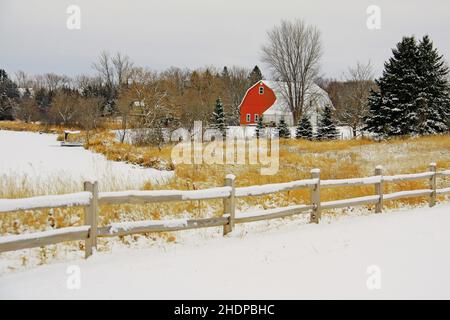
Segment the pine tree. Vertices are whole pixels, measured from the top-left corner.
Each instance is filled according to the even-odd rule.
[[[54,97],[54,92],[48,90],[44,88],[39,88],[36,92],[34,97],[36,102],[36,103],[41,110],[46,111],[50,108],[52,101]]]
[[[277,127],[279,133],[279,137],[282,138],[290,138],[291,134],[290,135],[290,130],[287,124],[283,118],[282,118],[279,123]]]
[[[229,79],[230,77],[230,76],[227,66],[224,66],[224,67],[220,76],[225,79]]]
[[[215,129],[217,129],[221,131],[224,136],[226,132],[226,122],[224,110],[223,105],[220,98],[219,97],[216,101],[215,109],[212,115],[211,123],[211,127]]]
[[[413,37],[404,37],[401,42],[397,44],[396,48],[392,50],[393,56],[386,62],[382,77],[376,81],[380,91],[372,91],[369,100],[369,115],[366,121],[366,129],[382,137],[397,135],[403,135],[409,133],[410,124],[412,120],[407,118],[410,108],[418,94],[417,90],[418,86],[418,76],[415,66],[418,65],[418,53],[416,41]]]
[[[258,118],[257,124],[255,132],[256,132],[256,137],[259,139],[264,128],[263,117],[264,116],[262,116]]]
[[[311,123],[309,118],[304,114],[298,123],[296,130],[296,139],[305,139],[312,140],[313,138],[313,131]]]
[[[411,128],[413,133],[418,134],[431,134],[449,131],[450,109],[450,104],[449,89],[447,79],[449,72],[442,55],[439,55],[432,42],[428,36],[424,36],[418,46],[419,62],[418,69],[419,79],[421,83],[418,88],[420,90],[416,99],[416,118],[417,124]]]
[[[260,81],[263,80],[263,76],[261,72],[261,71],[257,65],[256,65],[250,73],[248,78],[250,86],[251,86]]]
[[[369,116],[365,119],[366,129],[381,137],[412,134],[436,133],[448,130],[448,124],[450,103],[446,78],[449,70],[444,66],[443,58],[437,53],[428,37],[424,37],[418,45],[414,37],[404,37],[392,51],[394,55],[386,62],[382,77],[375,81],[380,90],[371,92],[369,99]]]
[[[5,70],[0,69],[0,120],[12,120],[13,118],[12,112],[14,104],[19,97],[19,93],[16,84],[11,80],[9,78]]]
[[[316,138],[319,140],[333,140],[338,138],[339,134],[339,133],[333,120],[332,115],[332,110],[330,106],[326,105],[323,112],[318,125]]]

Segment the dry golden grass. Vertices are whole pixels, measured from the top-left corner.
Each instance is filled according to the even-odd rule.
[[[39,132],[52,133],[60,133],[67,129],[72,129],[68,127],[66,128],[62,126],[42,124],[43,123],[27,123],[20,121],[0,121],[0,130],[21,131]]]
[[[376,142],[366,139],[323,142],[314,142],[302,140],[281,140],[280,145],[280,166],[277,175],[261,176],[259,165],[189,165],[181,164],[174,166],[171,160],[172,145],[167,145],[160,150],[155,147],[141,147],[116,142],[114,134],[105,130],[97,130],[93,134],[87,147],[92,151],[103,154],[110,160],[123,161],[148,167],[175,169],[175,178],[163,185],[145,184],[142,189],[171,189],[194,190],[223,185],[225,175],[229,173],[236,174],[236,186],[247,186],[290,181],[309,178],[311,168],[321,168],[321,179],[341,179],[368,176],[373,175],[374,169],[377,165],[383,165],[385,174],[412,173],[426,171],[429,163],[436,160],[439,169],[450,169],[450,135],[445,135],[414,138],[394,139],[383,142]],[[222,201],[212,200],[203,202],[195,201],[171,203],[151,204],[143,206],[135,205],[110,205],[101,207],[99,223],[103,226],[115,221],[155,219],[169,219],[183,216],[198,217],[222,214]],[[50,227],[65,227],[79,224],[82,220],[82,211],[74,208],[5,214],[0,221],[0,233],[18,233],[28,230],[40,230]],[[246,210],[252,207],[270,208],[305,203],[309,203],[310,194],[308,190],[299,190],[258,197],[248,197],[239,199],[237,203],[238,210]],[[374,191],[374,186],[360,186],[362,187],[322,188],[321,199],[325,201],[372,195]],[[425,188],[429,183],[425,180],[386,184],[384,193]],[[13,184],[4,185],[0,193],[0,197],[15,198],[36,195],[32,191]],[[403,205],[416,205],[428,201],[422,197],[386,202],[386,207],[395,207]],[[23,125],[9,122],[8,128],[29,129],[30,124]],[[450,178],[438,180],[438,187],[450,187]],[[65,193],[67,189],[62,182],[58,182],[60,189],[58,193]],[[163,237],[169,241],[175,240],[172,234],[164,234]]]
[[[426,171],[429,163],[435,161],[439,168],[450,168],[450,135],[444,135],[413,138],[399,138],[377,143],[367,139],[315,142],[304,140],[280,140],[280,168],[276,175],[260,175],[260,165],[190,165],[180,164],[175,167],[175,179],[164,185],[145,184],[144,189],[171,189],[194,190],[222,185],[225,175],[229,173],[236,174],[236,186],[245,186],[284,182],[309,178],[311,168],[321,168],[321,179],[341,179],[373,175],[374,169],[379,164],[385,168],[384,173],[390,175],[404,173],[413,173]],[[124,161],[149,167],[158,167],[158,163],[167,163],[166,169],[174,168],[171,159],[172,145],[167,145],[160,150],[155,147],[140,147],[113,142],[113,135],[104,133],[98,134],[89,147],[93,151],[103,153],[109,160]],[[257,205],[267,208],[296,203],[307,203],[309,199],[309,191],[300,190],[259,197],[250,197],[237,201],[240,209]],[[374,186],[359,186],[361,187],[327,188],[322,189],[322,200],[327,201],[369,195],[373,194]],[[400,182],[385,185],[386,192],[393,192],[423,188],[427,187],[427,180]],[[195,206],[194,214],[200,213],[201,204],[169,204],[173,212],[190,212]],[[425,198],[411,198],[396,201],[386,202],[386,207],[395,207],[403,204],[416,205],[425,202]],[[207,208],[220,215],[221,205],[214,202]],[[439,179],[439,185],[444,186],[448,185],[448,180]]]
[[[285,146],[299,148],[297,149],[306,152],[319,152],[336,151],[348,149],[352,147],[361,146],[377,143],[372,140],[364,138],[365,139],[345,140],[323,141],[295,140],[297,139],[282,140],[283,145]]]
[[[283,182],[310,178],[310,168],[321,168],[321,179],[340,179],[369,176],[374,174],[374,170],[377,165],[383,165],[385,174],[390,175],[405,173],[413,173],[426,171],[429,163],[435,161],[440,169],[450,169],[450,136],[446,135],[404,139],[395,139],[384,142],[374,142],[366,139],[345,141],[315,142],[300,140],[283,140],[280,144],[280,167],[278,173],[272,176],[262,176],[258,165],[235,165],[231,166],[211,165],[177,165],[175,169],[176,179],[167,185],[159,186],[145,185],[145,189],[163,188],[192,190],[222,185],[225,174],[234,173],[237,177],[236,186],[245,186]],[[308,190],[300,190],[259,197],[249,197],[238,201],[239,209],[257,205],[267,208],[298,203],[308,203],[310,196]],[[359,186],[357,187],[329,188],[322,188],[321,197],[323,201],[335,200],[370,195],[374,192],[374,186]],[[385,192],[391,192],[427,188],[429,183],[425,180],[396,183],[390,183],[385,185]],[[385,207],[396,207],[402,205],[415,205],[423,203],[428,200],[420,197],[387,202]],[[439,187],[449,186],[450,179],[439,179],[438,183]],[[220,215],[220,207],[216,210]]]
[[[5,121],[0,121],[0,130],[21,131],[37,132],[52,133],[61,133],[65,130],[78,130],[79,128],[75,126],[70,126],[47,124],[39,122],[31,122],[27,123],[19,120],[15,121]],[[119,125],[113,121],[104,121],[101,126],[97,131],[119,129]]]
[[[150,146],[135,146],[125,143],[116,142],[114,133],[103,130],[98,130],[90,140],[89,145],[84,146],[94,152],[103,154],[108,160],[117,161],[121,161],[142,166],[147,167],[165,170],[173,170],[174,166],[170,158],[171,154],[171,149],[167,146],[160,150],[156,147]]]

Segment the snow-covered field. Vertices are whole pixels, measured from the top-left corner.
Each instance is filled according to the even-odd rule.
[[[450,204],[442,204],[432,208],[423,208],[365,216],[324,219],[320,225],[304,224],[302,219],[284,220],[282,224],[271,222],[255,223],[262,227],[254,230],[247,225],[239,225],[230,237],[221,237],[219,229],[207,241],[199,237],[191,237],[178,244],[168,244],[150,249],[124,250],[96,254],[87,260],[80,259],[75,261],[44,266],[32,270],[0,276],[0,298],[66,298],[70,299],[87,298],[147,298],[158,299],[271,298],[275,299],[308,298],[405,298],[409,299],[422,298],[450,299]],[[73,273],[79,266],[80,273],[80,289],[67,289],[67,283]]]
[[[151,298],[155,299],[250,298],[450,298],[450,204],[441,204],[434,208],[405,209],[401,212],[390,212],[370,216],[365,208],[358,208],[351,212],[359,216],[338,217],[326,214],[319,225],[307,224],[308,216],[238,225],[233,234],[223,238],[221,228],[185,231],[176,233],[176,243],[135,235],[129,245],[115,238],[105,239],[98,253],[87,260],[82,259],[83,251],[60,243],[46,254],[56,254],[50,265],[35,267],[36,257],[26,250],[4,253],[0,261],[0,299],[19,298]],[[55,135],[21,132],[0,131],[0,188],[25,189],[37,194],[52,194],[61,191],[61,185],[68,192],[80,191],[84,180],[98,178],[102,191],[140,188],[147,181],[162,182],[174,174],[106,160],[104,156],[79,148],[60,148]],[[80,271],[81,287],[77,290],[68,290],[67,281],[73,278],[71,274],[78,266]],[[369,290],[367,281],[381,284],[379,289]],[[373,149],[367,157],[381,157],[379,150]],[[24,257],[32,262],[29,266],[23,261]]]
[[[0,158],[0,186],[6,184],[15,184],[18,189],[29,189],[39,193],[43,192],[51,194],[59,191],[60,186],[64,185],[67,191],[81,190],[83,181],[98,178],[100,190],[122,190],[132,188],[140,188],[147,181],[161,182],[173,175],[171,172],[141,167],[120,162],[109,161],[102,155],[93,153],[80,147],[61,147],[56,135],[25,132],[0,131],[0,150],[4,153]]]

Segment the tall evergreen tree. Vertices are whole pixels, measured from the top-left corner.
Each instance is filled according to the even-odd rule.
[[[375,81],[380,91],[372,91],[369,100],[369,115],[366,120],[366,129],[382,137],[396,135],[401,135],[408,134],[410,130],[410,121],[407,117],[410,110],[410,106],[414,103],[418,93],[418,77],[416,67],[418,64],[418,53],[416,41],[413,37],[404,37],[400,43],[392,50],[393,56],[386,62],[382,77]]]
[[[262,116],[258,118],[257,124],[255,132],[256,132],[256,137],[259,139],[261,135],[264,128],[263,117],[264,116]]]
[[[279,123],[277,127],[280,139],[281,138],[289,138],[291,137],[290,130],[284,118],[282,118]]]
[[[36,91],[35,96],[34,98],[38,107],[42,111],[46,111],[49,109],[55,94],[53,91],[45,89],[46,88],[41,88]]]
[[[305,139],[312,140],[313,138],[313,131],[311,123],[309,118],[304,114],[300,120],[299,121],[296,130],[296,138],[299,139]]]
[[[256,65],[250,73],[248,78],[249,82],[250,87],[251,86],[260,81],[263,80],[263,76],[261,72],[261,71],[257,65]]]
[[[227,67],[228,66],[224,66],[224,67],[220,76],[223,78],[228,79],[230,76],[230,74]]]
[[[222,102],[220,98],[216,99],[216,103],[214,111],[212,115],[211,122],[211,126],[212,128],[217,129],[221,131],[224,136],[226,132],[226,121],[224,109]]]
[[[366,129],[382,137],[412,134],[418,134],[442,132],[448,130],[449,105],[448,90],[446,79],[449,70],[444,66],[443,58],[437,53],[428,37],[424,37],[418,45],[414,37],[404,37],[392,51],[394,55],[386,63],[381,79],[375,80],[380,90],[371,92],[369,99],[369,116],[365,119]]]
[[[428,36],[424,36],[418,46],[419,61],[418,70],[420,84],[418,97],[416,98],[417,108],[414,119],[418,123],[413,123],[411,128],[413,133],[422,134],[428,134],[444,132],[449,130],[450,108],[450,102],[449,89],[447,79],[449,70],[445,63],[443,56],[439,54],[433,46],[432,42]]]
[[[316,138],[319,140],[333,140],[338,138],[339,134],[339,133],[333,120],[332,115],[332,110],[330,106],[326,105],[319,121]]]
[[[13,116],[12,114],[13,106],[19,97],[19,93],[16,84],[11,80],[9,78],[5,70],[0,69],[0,120],[12,120]]]

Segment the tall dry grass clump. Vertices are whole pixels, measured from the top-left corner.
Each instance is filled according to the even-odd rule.
[[[108,160],[115,161],[121,161],[146,167],[164,170],[173,170],[174,166],[171,160],[171,149],[169,145],[161,149],[153,146],[136,146],[126,143],[121,143],[115,140],[115,136],[114,132],[102,130],[103,131],[96,132],[85,147],[94,152],[103,154]]]
[[[75,128],[60,126],[62,125],[53,125],[36,122],[32,122],[28,123],[20,121],[0,121],[0,130],[19,131],[39,132],[50,133],[60,133],[66,130],[73,129]]]

